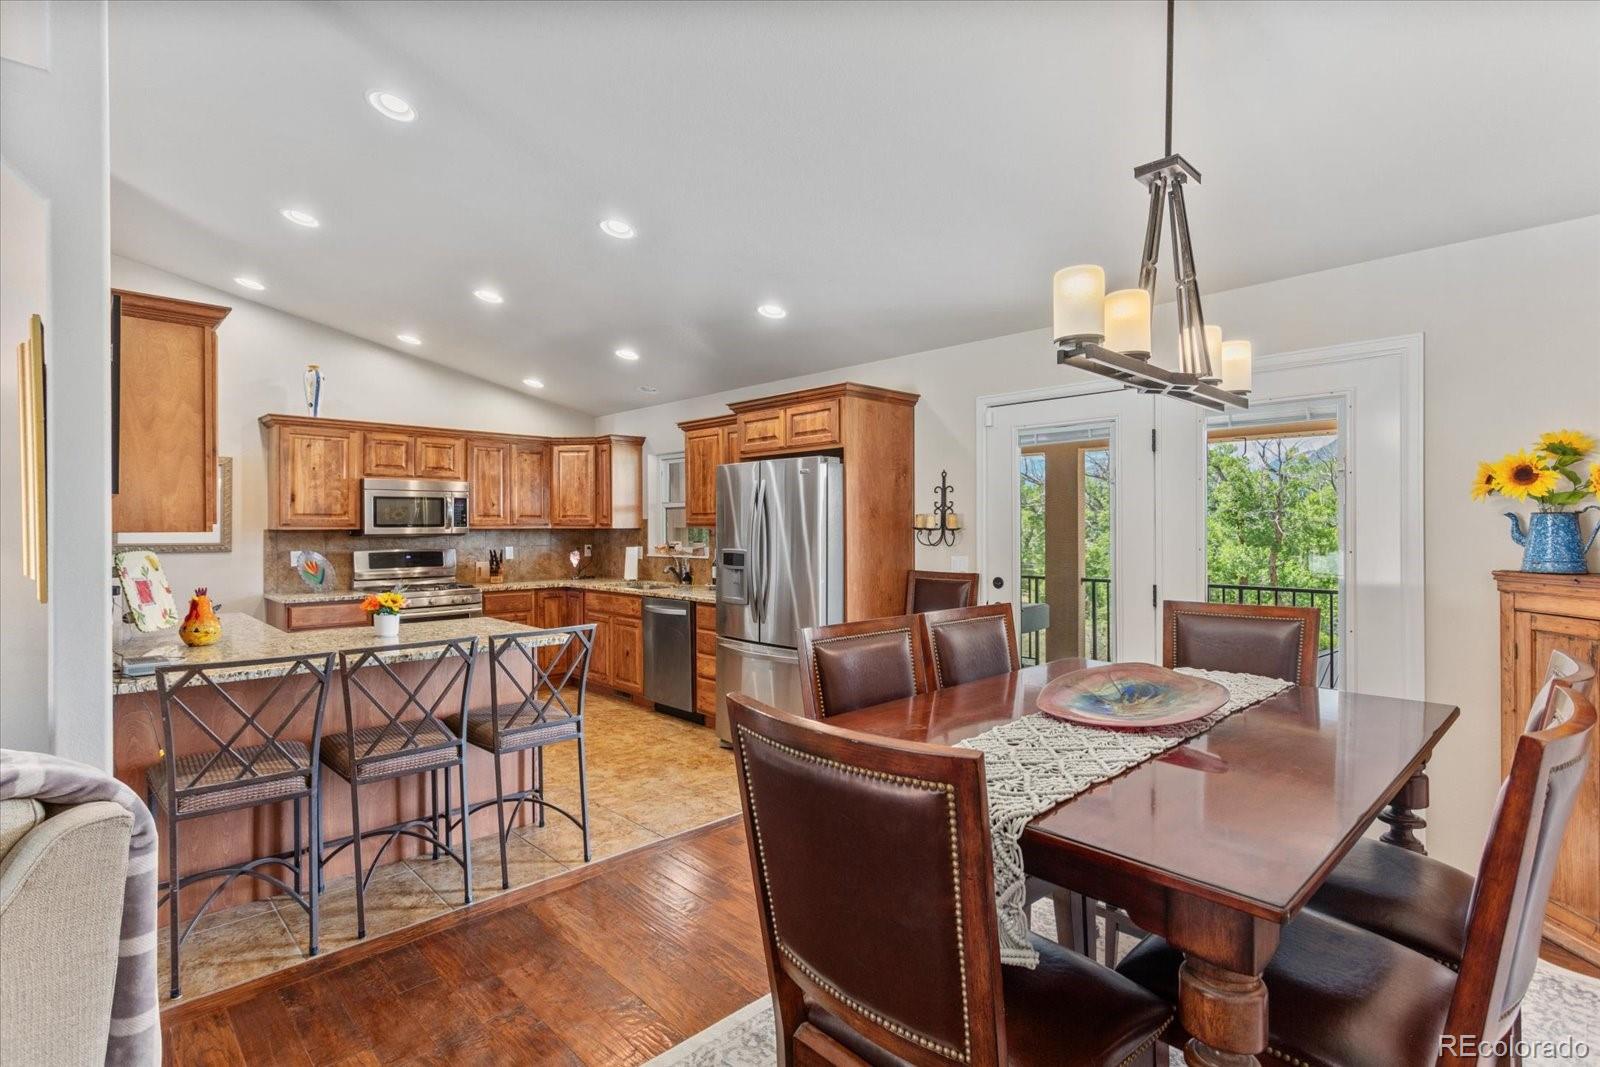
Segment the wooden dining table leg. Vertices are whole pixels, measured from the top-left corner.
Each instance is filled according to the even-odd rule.
[[[1267,993],[1265,984],[1259,974],[1247,974],[1229,970],[1190,955],[1180,968],[1179,1007],[1181,1024],[1192,1037],[1184,1049],[1186,1062],[1192,1067],[1246,1067],[1259,1064],[1258,1054],[1265,1051],[1267,1043]]]
[[[1415,832],[1426,827],[1426,820],[1420,813],[1429,804],[1429,782],[1424,763],[1410,778],[1379,815],[1378,819],[1389,826],[1380,839],[1384,842],[1426,855],[1426,849]]]

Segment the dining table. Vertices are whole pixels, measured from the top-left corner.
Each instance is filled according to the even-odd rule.
[[[1023,830],[1021,844],[1026,875],[1123,910],[1144,930],[1161,935],[1185,954],[1179,984],[1179,1022],[1190,1037],[1184,1056],[1194,1067],[1235,1067],[1256,1062],[1267,1045],[1270,990],[1262,977],[1284,929],[1391,801],[1426,797],[1424,769],[1437,743],[1460,713],[1447,704],[1293,685],[1223,719],[1210,729],[1035,816]],[[952,745],[1037,711],[1037,697],[1050,680],[1097,664],[1068,657],[830,717],[830,725],[880,737]]]

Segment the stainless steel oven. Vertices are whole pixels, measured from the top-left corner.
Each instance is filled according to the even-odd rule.
[[[370,535],[395,535],[412,536],[467,533],[468,529],[468,483],[461,481],[368,478],[363,480],[363,533]]]

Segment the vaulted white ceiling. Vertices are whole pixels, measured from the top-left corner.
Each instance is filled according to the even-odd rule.
[[[1106,263],[1112,286],[1134,283],[1145,202],[1131,168],[1160,155],[1164,5],[1148,0],[1113,3],[162,3],[122,0],[111,14],[112,226],[115,252],[514,388],[530,374],[545,381],[540,397],[598,414],[1046,325],[1051,271],[1074,261]],[[1201,284],[1212,291],[1600,212],[1600,5],[1585,3],[1197,3],[1178,3],[1175,145],[1205,176],[1189,201]],[[365,103],[370,89],[396,91],[417,109],[415,123],[390,122]],[[633,222],[638,238],[617,242],[597,229],[608,215]],[[278,215],[289,205],[314,212],[323,226],[302,230]],[[791,311],[780,323],[754,314],[769,299]],[[506,296],[496,308],[472,298],[486,284]],[[231,279],[258,276],[268,290],[246,295]],[[611,355],[621,345],[642,353],[632,365]],[[401,331],[424,338],[416,350],[394,340]]]

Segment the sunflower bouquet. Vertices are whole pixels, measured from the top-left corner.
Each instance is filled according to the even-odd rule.
[[[1582,432],[1564,429],[1543,434],[1533,449],[1515,451],[1494,462],[1480,462],[1471,491],[1474,501],[1495,495],[1538,504],[1541,511],[1559,511],[1581,503],[1591,495],[1600,497],[1600,461],[1592,462],[1585,476],[1576,469],[1596,450],[1596,438]]]
[[[362,609],[369,615],[379,614],[386,615],[399,615],[406,605],[406,597],[397,589],[390,591],[368,595],[362,602]]]

